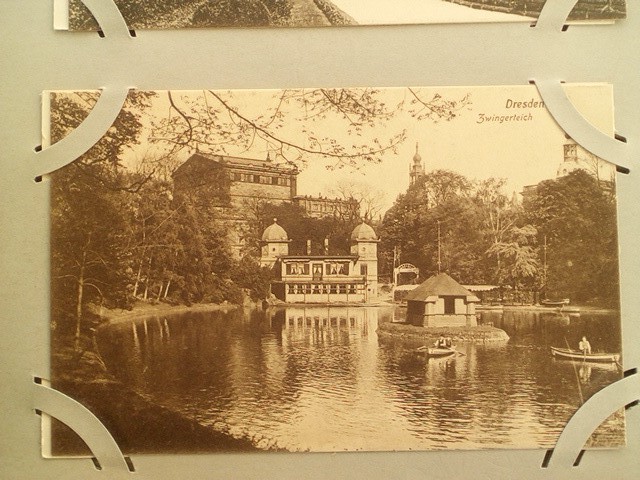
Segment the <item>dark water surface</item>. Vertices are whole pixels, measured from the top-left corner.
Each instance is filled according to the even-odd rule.
[[[568,315],[513,311],[483,313],[480,320],[504,329],[512,339],[505,345],[460,345],[457,357],[438,360],[419,358],[401,344],[379,343],[376,332],[378,322],[402,318],[403,310],[390,307],[289,307],[270,311],[196,312],[110,326],[100,332],[99,347],[109,369],[123,382],[153,401],[206,425],[255,438],[261,446],[275,445],[292,450],[331,451],[354,450],[391,450],[461,448],[531,448],[552,446],[568,420],[584,399],[622,376],[616,366],[552,359],[548,346],[576,347],[581,335],[587,335],[594,351],[620,352],[619,315]]]

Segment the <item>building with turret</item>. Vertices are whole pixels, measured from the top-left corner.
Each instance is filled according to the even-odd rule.
[[[175,170],[172,176],[174,183],[174,197],[178,202],[182,198],[187,198],[194,204],[202,204],[213,207],[220,213],[220,219],[227,231],[230,245],[234,256],[240,257],[246,243],[246,237],[249,233],[248,213],[255,209],[260,203],[282,204],[286,203],[298,205],[303,208],[308,216],[318,218],[334,217],[347,218],[359,218],[359,203],[353,199],[338,199],[319,196],[299,195],[297,189],[297,177],[301,171],[294,164],[285,162],[275,162],[268,156],[264,160],[198,153],[194,154]]]
[[[363,222],[355,227],[350,238],[351,246],[350,255],[289,255],[289,246],[290,240],[286,232],[274,218],[274,223],[265,229],[262,236],[262,244],[260,264],[273,269],[276,278],[272,283],[272,293],[279,299],[287,303],[365,303],[374,300],[378,294],[378,267],[377,248],[379,240],[372,227]]]
[[[615,188],[615,169],[613,165],[600,159],[572,141],[569,141],[563,145],[563,159],[556,172],[555,180],[565,177],[574,171],[579,170],[585,171],[594,177],[605,191],[613,192]],[[524,202],[531,200],[535,195],[539,184],[530,185],[524,186],[521,193]]]

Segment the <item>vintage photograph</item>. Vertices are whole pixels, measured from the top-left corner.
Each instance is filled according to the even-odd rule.
[[[82,403],[103,422],[125,453],[402,451],[406,450],[552,448],[569,419],[592,395],[622,377],[615,168],[577,145],[554,121],[533,85],[479,87],[335,88],[269,90],[131,91],[124,108],[104,137],[81,158],[44,178],[51,191],[51,376],[52,386]],[[45,146],[64,138],[87,117],[100,94],[93,91],[57,91],[44,93]],[[613,93],[610,84],[564,85],[571,102],[598,130],[614,136]],[[618,412],[596,431],[586,447],[617,447],[625,444],[624,412]],[[52,455],[89,454],[81,439],[55,420],[50,433]]]
[[[537,19],[546,0],[307,0],[114,0],[131,29],[162,29],[204,27],[317,27],[324,26],[394,24],[502,22],[532,21]],[[612,20],[624,18],[626,14],[625,0],[579,0],[568,19],[574,21],[593,21]],[[58,0],[58,6],[66,17],[69,30],[99,29],[97,24],[81,0]]]

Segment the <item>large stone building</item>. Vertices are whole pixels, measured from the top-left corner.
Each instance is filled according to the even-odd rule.
[[[324,218],[328,216],[334,216],[342,218],[357,218],[359,214],[359,205],[356,199],[343,199],[323,197],[322,196],[314,197],[306,195],[305,196],[297,195],[291,201],[304,209],[308,216],[316,218]]]
[[[359,212],[358,202],[352,199],[345,200],[299,195],[297,189],[297,177],[301,171],[292,163],[282,163],[271,160],[269,156],[264,160],[218,155],[195,153],[173,172],[174,197],[187,196],[195,202],[204,202],[217,208],[221,218],[228,230],[229,240],[235,256],[240,256],[246,243],[251,215],[260,203],[281,204],[285,203],[296,204],[302,207],[310,217],[320,218],[337,216],[357,219]]]
[[[275,279],[272,283],[272,293],[279,299],[288,303],[365,303],[374,300],[378,294],[378,270],[377,245],[379,241],[372,227],[363,222],[354,228],[350,238],[351,244],[350,255],[289,255],[289,239],[286,231],[274,220],[273,224],[266,228],[262,236],[261,265],[272,268],[275,274]]]
[[[274,203],[290,202],[297,194],[297,176],[299,172],[296,166],[287,164],[277,164],[269,159],[261,160],[195,153],[174,171],[173,176],[175,191],[181,193],[187,192],[193,193],[204,193],[208,195],[208,201],[213,202],[216,206],[238,208],[243,208],[253,200],[265,200]]]

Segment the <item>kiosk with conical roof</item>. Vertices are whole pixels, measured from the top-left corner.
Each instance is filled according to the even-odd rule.
[[[440,273],[429,278],[407,295],[407,322],[414,325],[429,327],[452,326],[477,326],[477,321],[475,313],[475,304],[479,302],[478,298],[452,278],[445,273]]]

